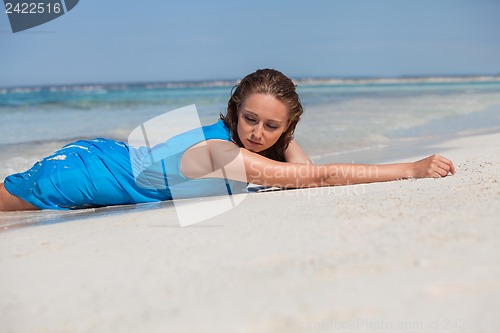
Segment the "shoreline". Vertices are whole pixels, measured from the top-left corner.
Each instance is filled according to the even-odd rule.
[[[310,157],[314,162],[319,164],[336,163],[363,163],[370,164],[393,163],[397,161],[402,161],[411,162],[414,158],[425,157],[434,154],[446,154],[446,152],[438,152],[435,146],[441,146],[445,145],[449,142],[462,139],[500,133],[500,126],[455,132],[451,135],[437,134],[433,136],[392,138],[390,143],[371,147],[365,147],[348,151],[344,151],[314,156]]]

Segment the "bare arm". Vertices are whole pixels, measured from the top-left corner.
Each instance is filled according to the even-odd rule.
[[[358,164],[334,164],[316,165],[305,163],[299,163],[277,162],[242,148],[237,147],[232,143],[215,140],[210,140],[208,146],[199,149],[208,149],[207,157],[211,163],[204,163],[207,167],[202,172],[196,172],[190,165],[201,163],[192,163],[193,159],[187,154],[181,165],[182,172],[189,177],[196,178],[219,177],[224,173],[219,172],[224,168],[227,178],[267,186],[276,186],[286,188],[297,188],[382,182],[408,178],[439,178],[456,172],[452,162],[438,155],[434,155],[416,162],[406,163],[376,165]],[[191,148],[191,153],[196,153]]]
[[[453,163],[445,158],[438,155],[433,155],[419,161],[408,163],[374,165],[358,164],[335,164],[317,165],[282,163],[271,161],[260,156],[246,151],[242,151],[244,158],[247,177],[250,182],[270,186],[278,186],[290,188],[294,188],[341,185],[391,181],[399,179],[412,178],[437,178],[456,173]]]

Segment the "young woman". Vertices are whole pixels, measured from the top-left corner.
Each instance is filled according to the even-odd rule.
[[[200,129],[189,131],[176,136],[150,149],[145,147],[135,148],[124,143],[105,139],[81,140],[65,146],[58,151],[38,162],[29,171],[8,176],[0,186],[0,211],[46,209],[68,209],[169,200],[179,198],[215,195],[234,190],[235,186],[249,183],[286,188],[301,188],[389,181],[406,178],[444,177],[455,172],[452,162],[443,157],[436,155],[411,163],[377,165],[347,164],[314,165],[293,138],[293,134],[303,112],[299,97],[292,81],[278,70],[261,69],[245,77],[236,87],[229,101],[226,115],[221,115],[217,123],[202,128],[203,140],[199,140]]]

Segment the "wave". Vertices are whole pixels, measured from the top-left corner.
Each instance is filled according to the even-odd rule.
[[[294,80],[297,84],[316,85],[356,85],[379,84],[414,84],[437,83],[477,83],[500,82],[500,75],[482,75],[480,76],[435,76],[413,77],[379,78],[302,78]]]
[[[31,107],[56,109],[61,108],[77,109],[110,108],[134,108],[142,106],[166,105],[175,106],[194,104],[225,104],[229,95],[230,88],[223,89],[213,88],[209,89],[197,87],[183,88],[165,88],[146,86],[135,87],[123,86],[99,86],[70,86],[23,88],[4,89],[0,94],[0,109]]]
[[[45,85],[10,87],[0,87],[0,95],[5,94],[18,94],[42,92],[88,92],[105,93],[109,91],[122,90],[145,89],[183,88],[224,87],[231,87],[238,84],[239,80],[208,80],[205,81],[154,82],[130,83],[99,83],[79,84],[57,85]],[[494,82],[500,82],[500,75],[459,75],[455,76],[424,76],[390,77],[346,77],[342,78],[330,77],[321,78],[315,77],[303,77],[291,78],[295,83],[309,85],[319,85],[323,84],[330,85],[358,84],[362,85],[369,84],[397,84],[420,83],[439,83]]]
[[[157,82],[135,83],[116,83],[94,84],[81,84],[59,85],[44,85],[15,87],[0,87],[0,95],[5,94],[21,94],[43,92],[90,92],[105,93],[111,91],[143,89],[154,89],[177,88],[229,87],[237,84],[237,80],[230,80],[226,81],[220,80],[215,81],[197,81],[175,82]]]

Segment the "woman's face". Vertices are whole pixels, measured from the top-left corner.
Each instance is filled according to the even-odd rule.
[[[288,112],[286,106],[272,95],[264,94],[252,94],[245,99],[238,110],[238,120],[237,133],[240,140],[246,149],[257,153],[265,150],[274,145],[282,134],[287,130],[289,125]]]

